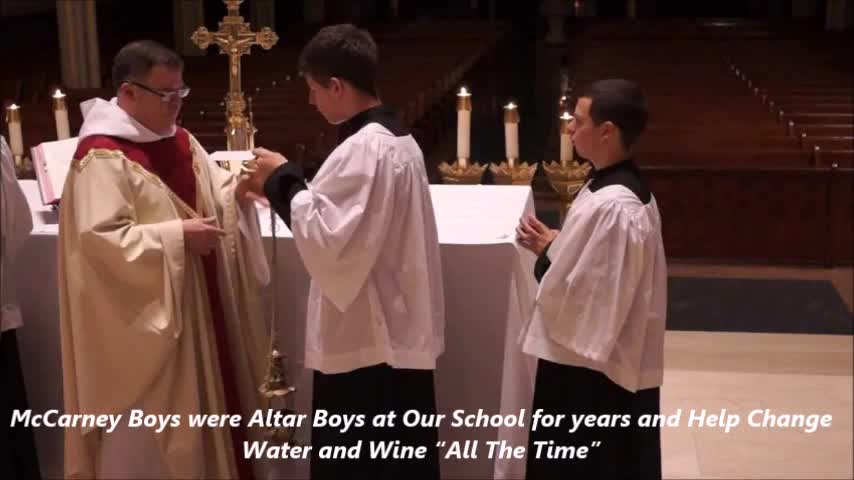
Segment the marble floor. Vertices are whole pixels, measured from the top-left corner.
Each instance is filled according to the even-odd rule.
[[[710,479],[777,478],[807,479],[852,478],[854,471],[852,464],[852,409],[852,337],[844,335],[815,335],[685,332],[667,332],[665,350],[665,383],[662,389],[662,414],[673,415],[682,410],[679,426],[662,428],[663,470],[665,478],[706,478]],[[707,276],[736,278],[824,279],[832,282],[850,310],[854,301],[851,268],[824,269],[672,264],[670,268],[671,275],[700,277]],[[782,420],[782,414],[831,415],[829,425],[807,434],[808,427],[765,427],[748,425],[750,412],[766,409]],[[737,415],[741,422],[728,432],[722,426],[687,426],[690,411],[698,413],[704,409],[707,415],[719,415],[723,409],[726,415]],[[761,412],[754,417],[762,420]]]

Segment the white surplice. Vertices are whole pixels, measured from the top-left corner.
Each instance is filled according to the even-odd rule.
[[[326,373],[340,373],[382,363],[398,368],[435,369],[437,356],[444,350],[444,299],[437,230],[422,153],[411,135],[396,136],[378,123],[369,123],[347,139],[332,152],[306,190],[297,194],[291,202],[291,225],[296,245],[311,278],[306,336],[306,367]]]
[[[33,226],[31,213],[25,196],[16,178],[15,169],[12,153],[4,137],[0,136],[0,173],[2,173],[2,185],[0,185],[0,212],[0,265],[0,310],[0,332],[17,328],[22,325],[22,319],[15,291],[15,281],[11,276],[12,268],[17,254],[29,236]]]
[[[632,392],[661,385],[663,374],[663,347],[666,312],[667,269],[661,234],[661,221],[655,199],[644,205],[632,191],[621,185],[610,185],[593,192],[585,186],[573,203],[561,231],[546,253],[552,263],[541,280],[533,316],[521,333],[524,353],[561,364],[584,367],[602,372],[617,384]]]

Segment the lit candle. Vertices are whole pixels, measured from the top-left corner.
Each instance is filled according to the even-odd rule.
[[[467,162],[470,157],[471,110],[472,112],[471,94],[463,86],[457,96],[457,156],[459,164],[463,168],[467,167]]]
[[[566,95],[562,95],[559,100],[559,114],[563,115],[562,114],[569,111],[568,98]]]
[[[7,109],[7,114],[6,119],[8,126],[10,147],[13,155],[15,158],[15,163],[19,165],[24,152],[21,121],[20,107],[12,103]]]
[[[569,127],[571,121],[573,117],[568,112],[564,112],[560,117],[560,124],[559,128],[560,134],[560,162],[562,166],[566,167],[573,161],[573,147]]]
[[[519,157],[519,140],[518,136],[519,114],[517,106],[513,102],[509,102],[504,108],[505,143],[507,160],[510,167],[514,166],[516,161]]]
[[[68,114],[65,100],[65,96],[58,88],[53,95],[53,109],[56,123],[57,137],[60,140],[66,139],[70,137],[70,130]]]

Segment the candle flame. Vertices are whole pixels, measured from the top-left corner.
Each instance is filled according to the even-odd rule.
[[[517,108],[517,107],[511,100],[505,107],[505,109],[512,109],[510,110]]]
[[[471,95],[470,94],[465,86],[463,86],[463,88],[462,86],[458,95],[463,96]]]
[[[7,108],[11,110],[16,110],[20,108],[20,107],[13,103]]]
[[[569,112],[563,112],[563,113],[560,117],[561,120],[571,120],[573,119],[572,114],[571,116]]]
[[[53,98],[61,98],[65,97],[65,95],[61,90],[57,88],[53,96]]]

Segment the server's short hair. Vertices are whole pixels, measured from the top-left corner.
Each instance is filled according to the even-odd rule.
[[[134,79],[140,80],[144,77],[156,66],[164,66],[178,70],[183,69],[183,60],[177,53],[157,42],[150,40],[140,40],[129,43],[118,52],[114,60],[112,68],[112,80],[113,86],[117,91],[123,82]]]
[[[308,43],[303,49],[299,57],[298,66],[301,75],[307,74],[320,84],[327,86],[329,81],[333,77],[344,79],[361,91],[372,96],[377,96],[376,80],[378,61],[378,48],[370,33],[351,24],[341,24],[322,28]]]
[[[646,127],[648,119],[648,112],[646,100],[640,87],[634,82],[623,79],[608,79],[595,82],[588,87],[579,97],[591,98],[590,116],[595,126],[607,121],[612,122],[619,128],[624,149],[629,149],[637,140]]]

